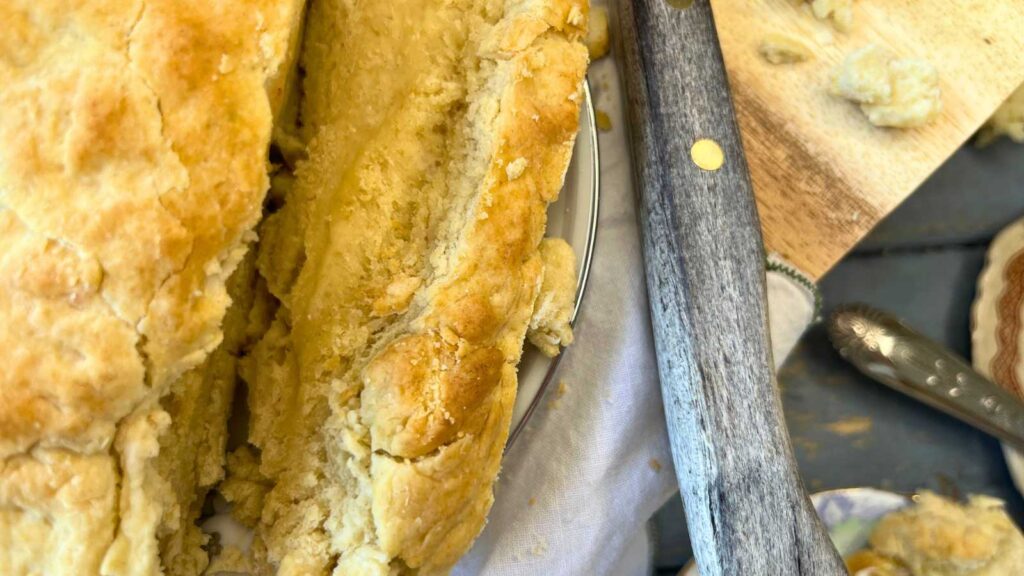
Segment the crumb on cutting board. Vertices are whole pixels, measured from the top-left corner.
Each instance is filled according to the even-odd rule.
[[[830,93],[857,103],[872,124],[883,127],[908,128],[921,126],[933,120],[941,111],[942,105],[938,74],[934,66],[925,60],[897,58],[887,50],[872,44],[852,52],[832,74]]]
[[[831,20],[835,28],[842,32],[848,32],[852,30],[853,22],[853,0],[807,0],[814,16],[820,20]]]
[[[822,46],[831,46],[835,44],[835,35],[828,30],[824,29],[820,29],[813,34],[813,40]]]
[[[528,501],[528,506],[531,507],[535,506],[537,502],[536,498],[534,497],[530,497]]]
[[[657,473],[661,471],[662,465],[659,460],[655,458],[650,458],[649,465],[652,470]]]
[[[604,132],[609,132],[613,128],[610,116],[604,111],[600,109],[595,109],[595,122],[599,131]]]
[[[760,44],[758,51],[765,60],[773,64],[785,64],[802,62],[812,58],[813,54],[810,48],[798,38],[787,34],[773,32],[765,35]]]
[[[589,26],[587,35],[585,41],[589,54],[590,60],[593,62],[607,55],[609,51],[609,42],[608,9],[602,6],[595,6],[590,10]]]
[[[977,145],[984,146],[1002,136],[1006,136],[1017,142],[1024,142],[1024,85],[1022,85],[1004,102],[981,128],[976,141]]]

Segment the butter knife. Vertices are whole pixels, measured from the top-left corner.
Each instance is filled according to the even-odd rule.
[[[959,419],[1020,449],[1024,451],[1024,406],[1016,396],[978,373],[964,360],[944,346],[917,332],[892,315],[863,304],[839,306],[831,315],[827,327],[830,339],[842,357],[868,376],[894,389]]]

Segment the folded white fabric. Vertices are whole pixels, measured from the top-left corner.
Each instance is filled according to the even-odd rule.
[[[602,190],[599,231],[590,282],[576,330],[576,342],[566,352],[552,388],[506,457],[488,525],[478,542],[453,572],[457,575],[518,576],[526,574],[565,575],[646,574],[650,547],[636,544],[648,520],[677,489],[668,444],[654,355],[618,79],[611,58],[595,63],[590,77],[597,96],[597,107],[610,115],[613,131],[601,133]],[[811,285],[777,258],[770,258],[768,275],[769,314],[776,362],[781,362],[815,315],[815,298]]]

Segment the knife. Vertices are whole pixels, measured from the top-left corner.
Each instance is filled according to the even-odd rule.
[[[863,304],[838,307],[830,317],[827,328],[829,337],[841,356],[871,378],[965,422],[1012,445],[1019,450],[1024,450],[1024,406],[1016,396],[979,374],[964,360],[942,345],[917,332],[893,316]]]
[[[799,476],[783,417],[774,374],[767,328],[763,246],[747,166],[740,141],[709,0],[617,0],[615,24],[623,66],[648,291],[660,380],[671,446],[697,565],[702,576],[831,576],[847,573],[811,505]]]

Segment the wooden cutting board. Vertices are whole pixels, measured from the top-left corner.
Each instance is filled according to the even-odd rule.
[[[838,32],[830,21],[818,21],[803,5],[787,0],[712,0],[714,11],[768,250],[777,252],[815,279],[824,273],[969,138],[1007,96],[1024,81],[1024,0],[855,0],[853,29],[848,33]],[[850,52],[871,43],[889,47],[897,56],[925,58],[939,70],[944,110],[929,126],[907,130],[884,129],[871,126],[855,105],[828,95],[829,72]],[[772,65],[761,58],[757,49],[766,33],[778,32],[800,37],[816,54],[812,60],[798,64]]]

